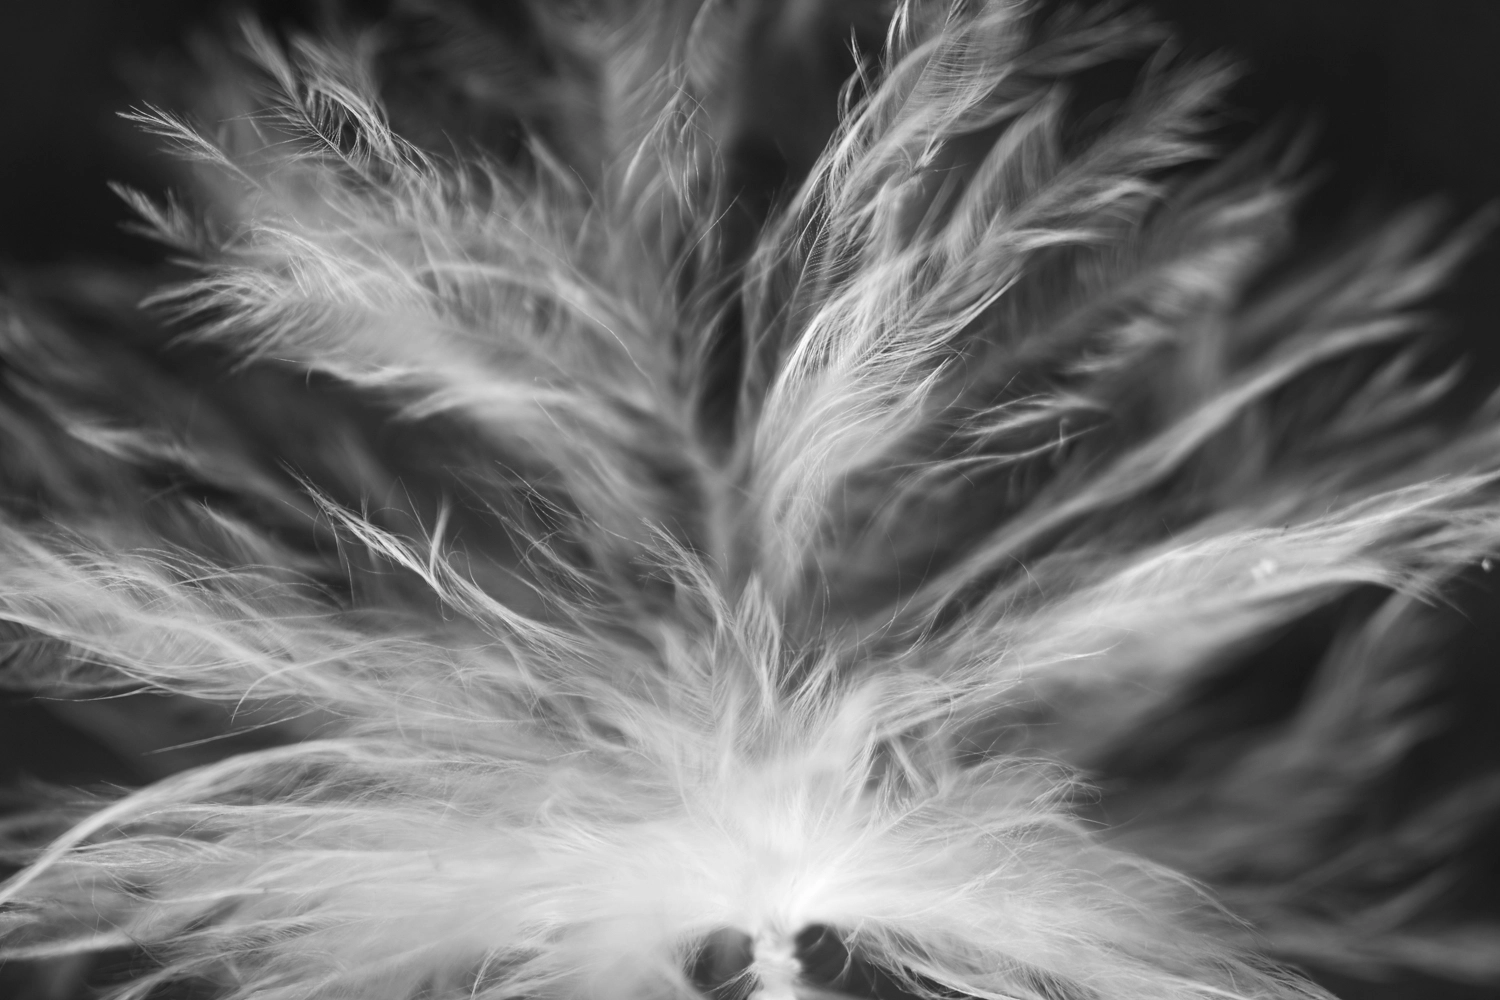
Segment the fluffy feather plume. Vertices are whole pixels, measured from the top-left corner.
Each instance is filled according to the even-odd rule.
[[[17,285],[0,337],[6,514],[0,525],[0,617],[8,626],[4,683],[60,697],[144,691],[231,706],[275,731],[266,748],[204,762],[125,795],[13,817],[8,837],[26,863],[0,890],[0,956],[22,960],[134,948],[152,963],[116,991],[138,999],[175,980],[233,998],[816,996],[834,992],[1027,1000],[1320,996],[1274,958],[1499,974],[1484,926],[1431,929],[1420,908],[1444,853],[1498,800],[1492,775],[1409,814],[1388,838],[1345,850],[1328,831],[1420,736],[1423,669],[1455,626],[1436,609],[1459,575],[1500,549],[1500,410],[1452,394],[1459,375],[1434,361],[1420,311],[1476,238],[1415,209],[1326,256],[1291,253],[1298,156],[1271,140],[1216,160],[1216,110],[1235,73],[1225,62],[1185,59],[1150,21],[1119,11],[1044,10],[1015,0],[902,2],[889,16],[880,60],[860,66],[831,139],[793,193],[757,204],[735,165],[758,121],[742,99],[761,46],[846,14],[832,5],[711,2],[530,10],[528,23],[553,54],[536,66],[433,8],[463,99],[420,115],[421,74],[447,71],[400,48],[395,28],[281,40],[250,26],[242,49],[216,56],[196,108],[137,116],[194,162],[193,208],[126,193],[154,233],[185,255],[193,275],[161,287],[99,277]],[[1344,628],[1294,718],[1214,769],[1104,800],[1124,826],[1107,827],[1086,781],[1205,677],[1306,617],[1357,599],[1370,605]],[[1096,79],[1124,68],[1130,87],[1101,99]]]

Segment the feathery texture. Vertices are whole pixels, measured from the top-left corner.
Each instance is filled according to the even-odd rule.
[[[25,865],[0,890],[0,956],[29,960],[131,947],[149,959],[117,994],[143,998],[171,980],[226,998],[338,998],[894,994],[1048,1000],[1319,996],[1275,959],[1500,976],[1494,929],[1424,924],[1421,904],[1448,851],[1500,805],[1493,774],[1413,811],[1384,838],[1343,850],[1330,830],[1421,736],[1423,676],[1455,625],[1439,611],[1458,578],[1500,549],[1500,407],[1456,393],[1419,312],[1477,237],[1416,208],[1322,256],[1293,251],[1298,155],[1272,138],[1222,158],[1214,142],[1229,64],[1183,57],[1151,21],[1121,10],[1044,9],[1021,1],[756,5],[682,2],[525,8],[540,48],[517,54],[451,9],[406,7],[437,40],[425,55],[410,24],[285,40],[250,25],[241,48],[211,50],[194,107],[136,115],[195,165],[187,201],[124,194],[193,272],[165,286],[100,276],[17,285],[0,330],[1,572],[7,686],[67,698],[142,692],[227,706],[269,732],[261,749],[216,756],[121,797],[56,806],[7,821]],[[1311,615],[1360,601],[1292,719],[1213,767],[1103,800],[1124,825],[1106,825],[1087,781],[1206,677]],[[745,95],[772,52],[828,21],[886,30],[878,59],[860,62],[823,153],[799,163],[797,132],[782,143],[793,188],[756,195],[744,178],[752,138],[772,128]],[[1098,79],[1125,72],[1129,87],[1101,98]]]

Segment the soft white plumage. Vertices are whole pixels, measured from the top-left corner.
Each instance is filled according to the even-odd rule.
[[[1500,546],[1500,416],[1491,404],[1443,404],[1454,377],[1424,357],[1417,313],[1473,241],[1415,210],[1327,255],[1286,268],[1297,161],[1267,142],[1213,165],[1211,134],[1228,67],[1179,57],[1145,19],[990,2],[901,4],[880,67],[865,66],[825,154],[743,248],[718,144],[733,122],[731,59],[750,15],[717,1],[554,16],[590,68],[599,134],[548,142],[545,127],[589,115],[545,101],[523,155],[423,151],[392,131],[376,90],[377,35],[282,43],[249,28],[250,60],[228,59],[189,120],[151,109],[139,117],[199,163],[196,209],[130,196],[157,234],[190,256],[197,274],[151,296],[176,333],[73,334],[23,297],[5,326],[6,434],[38,445],[4,466],[18,504],[0,528],[0,617],[17,627],[7,682],[61,695],[139,688],[225,703],[277,722],[279,744],[174,775],[121,798],[13,821],[18,843],[57,834],[0,892],[0,951],[14,959],[137,946],[157,964],[121,991],[135,998],[174,978],[244,999],[692,995],[696,968],[770,1000],[839,988],[806,968],[818,927],[911,993],[999,998],[1293,997],[1318,991],[1257,955],[1359,962],[1374,946],[1421,966],[1421,932],[1319,917],[1287,886],[1236,893],[1234,873],[1360,788],[1411,704],[1398,654],[1436,628],[1423,602]],[[1218,790],[1255,808],[1160,800],[1117,833],[1086,821],[1088,769],[1206,669],[1358,587],[1389,595],[1332,652],[1331,693],[1233,769]],[[1123,63],[1137,72],[1128,97],[1102,102],[1069,81]],[[1344,752],[1376,755],[1303,803],[1294,790]],[[1193,879],[1220,880],[1234,917]],[[1387,700],[1358,720],[1355,691]]]

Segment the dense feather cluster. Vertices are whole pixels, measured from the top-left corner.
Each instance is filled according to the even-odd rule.
[[[1212,142],[1229,65],[1183,57],[1152,22],[1125,12],[913,0],[883,11],[683,2],[537,8],[547,58],[511,52],[453,12],[427,11],[440,36],[420,59],[391,27],[283,39],[251,26],[240,49],[211,51],[192,107],[137,116],[195,164],[189,203],[125,194],[192,274],[164,284],[96,275],[18,285],[0,330],[3,682],[60,697],[144,691],[223,704],[266,730],[265,747],[205,762],[114,800],[61,804],[9,820],[9,840],[28,862],[0,891],[0,954],[22,960],[132,947],[151,959],[119,995],[142,998],[170,980],[242,998],[803,996],[838,990],[1028,1000],[1305,996],[1319,990],[1259,957],[1500,973],[1483,926],[1433,929],[1416,918],[1446,852],[1496,803],[1494,779],[1477,779],[1342,853],[1329,830],[1419,737],[1424,676],[1451,624],[1438,609],[1456,578],[1500,549],[1500,414],[1424,345],[1422,306],[1474,242],[1415,209],[1325,255],[1295,249],[1296,144],[1268,139],[1220,160]],[[1315,612],[1359,601],[1295,715],[1226,762],[1127,794],[1105,827],[1087,779],[1203,677]],[[739,169],[757,53],[826,17],[889,25],[878,59],[861,60],[826,148],[779,198],[750,197]]]

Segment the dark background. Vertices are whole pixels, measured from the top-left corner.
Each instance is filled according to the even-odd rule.
[[[1336,167],[1338,182],[1331,186],[1345,201],[1374,194],[1396,201],[1441,192],[1461,210],[1471,210],[1500,193],[1500,4],[1489,0],[1156,0],[1154,4],[1194,47],[1230,49],[1247,57],[1256,71],[1238,93],[1241,105],[1252,115],[1268,119],[1285,112],[1310,114],[1321,124],[1320,158]],[[233,4],[186,0],[11,0],[0,7],[0,135],[0,259],[29,262],[57,261],[85,253],[139,258],[151,250],[118,230],[125,213],[104,183],[116,179],[151,187],[159,178],[161,165],[113,114],[133,103],[132,80],[157,56],[171,51],[192,28],[216,23],[228,11],[249,6],[276,21],[312,16],[319,0],[278,0]]]

